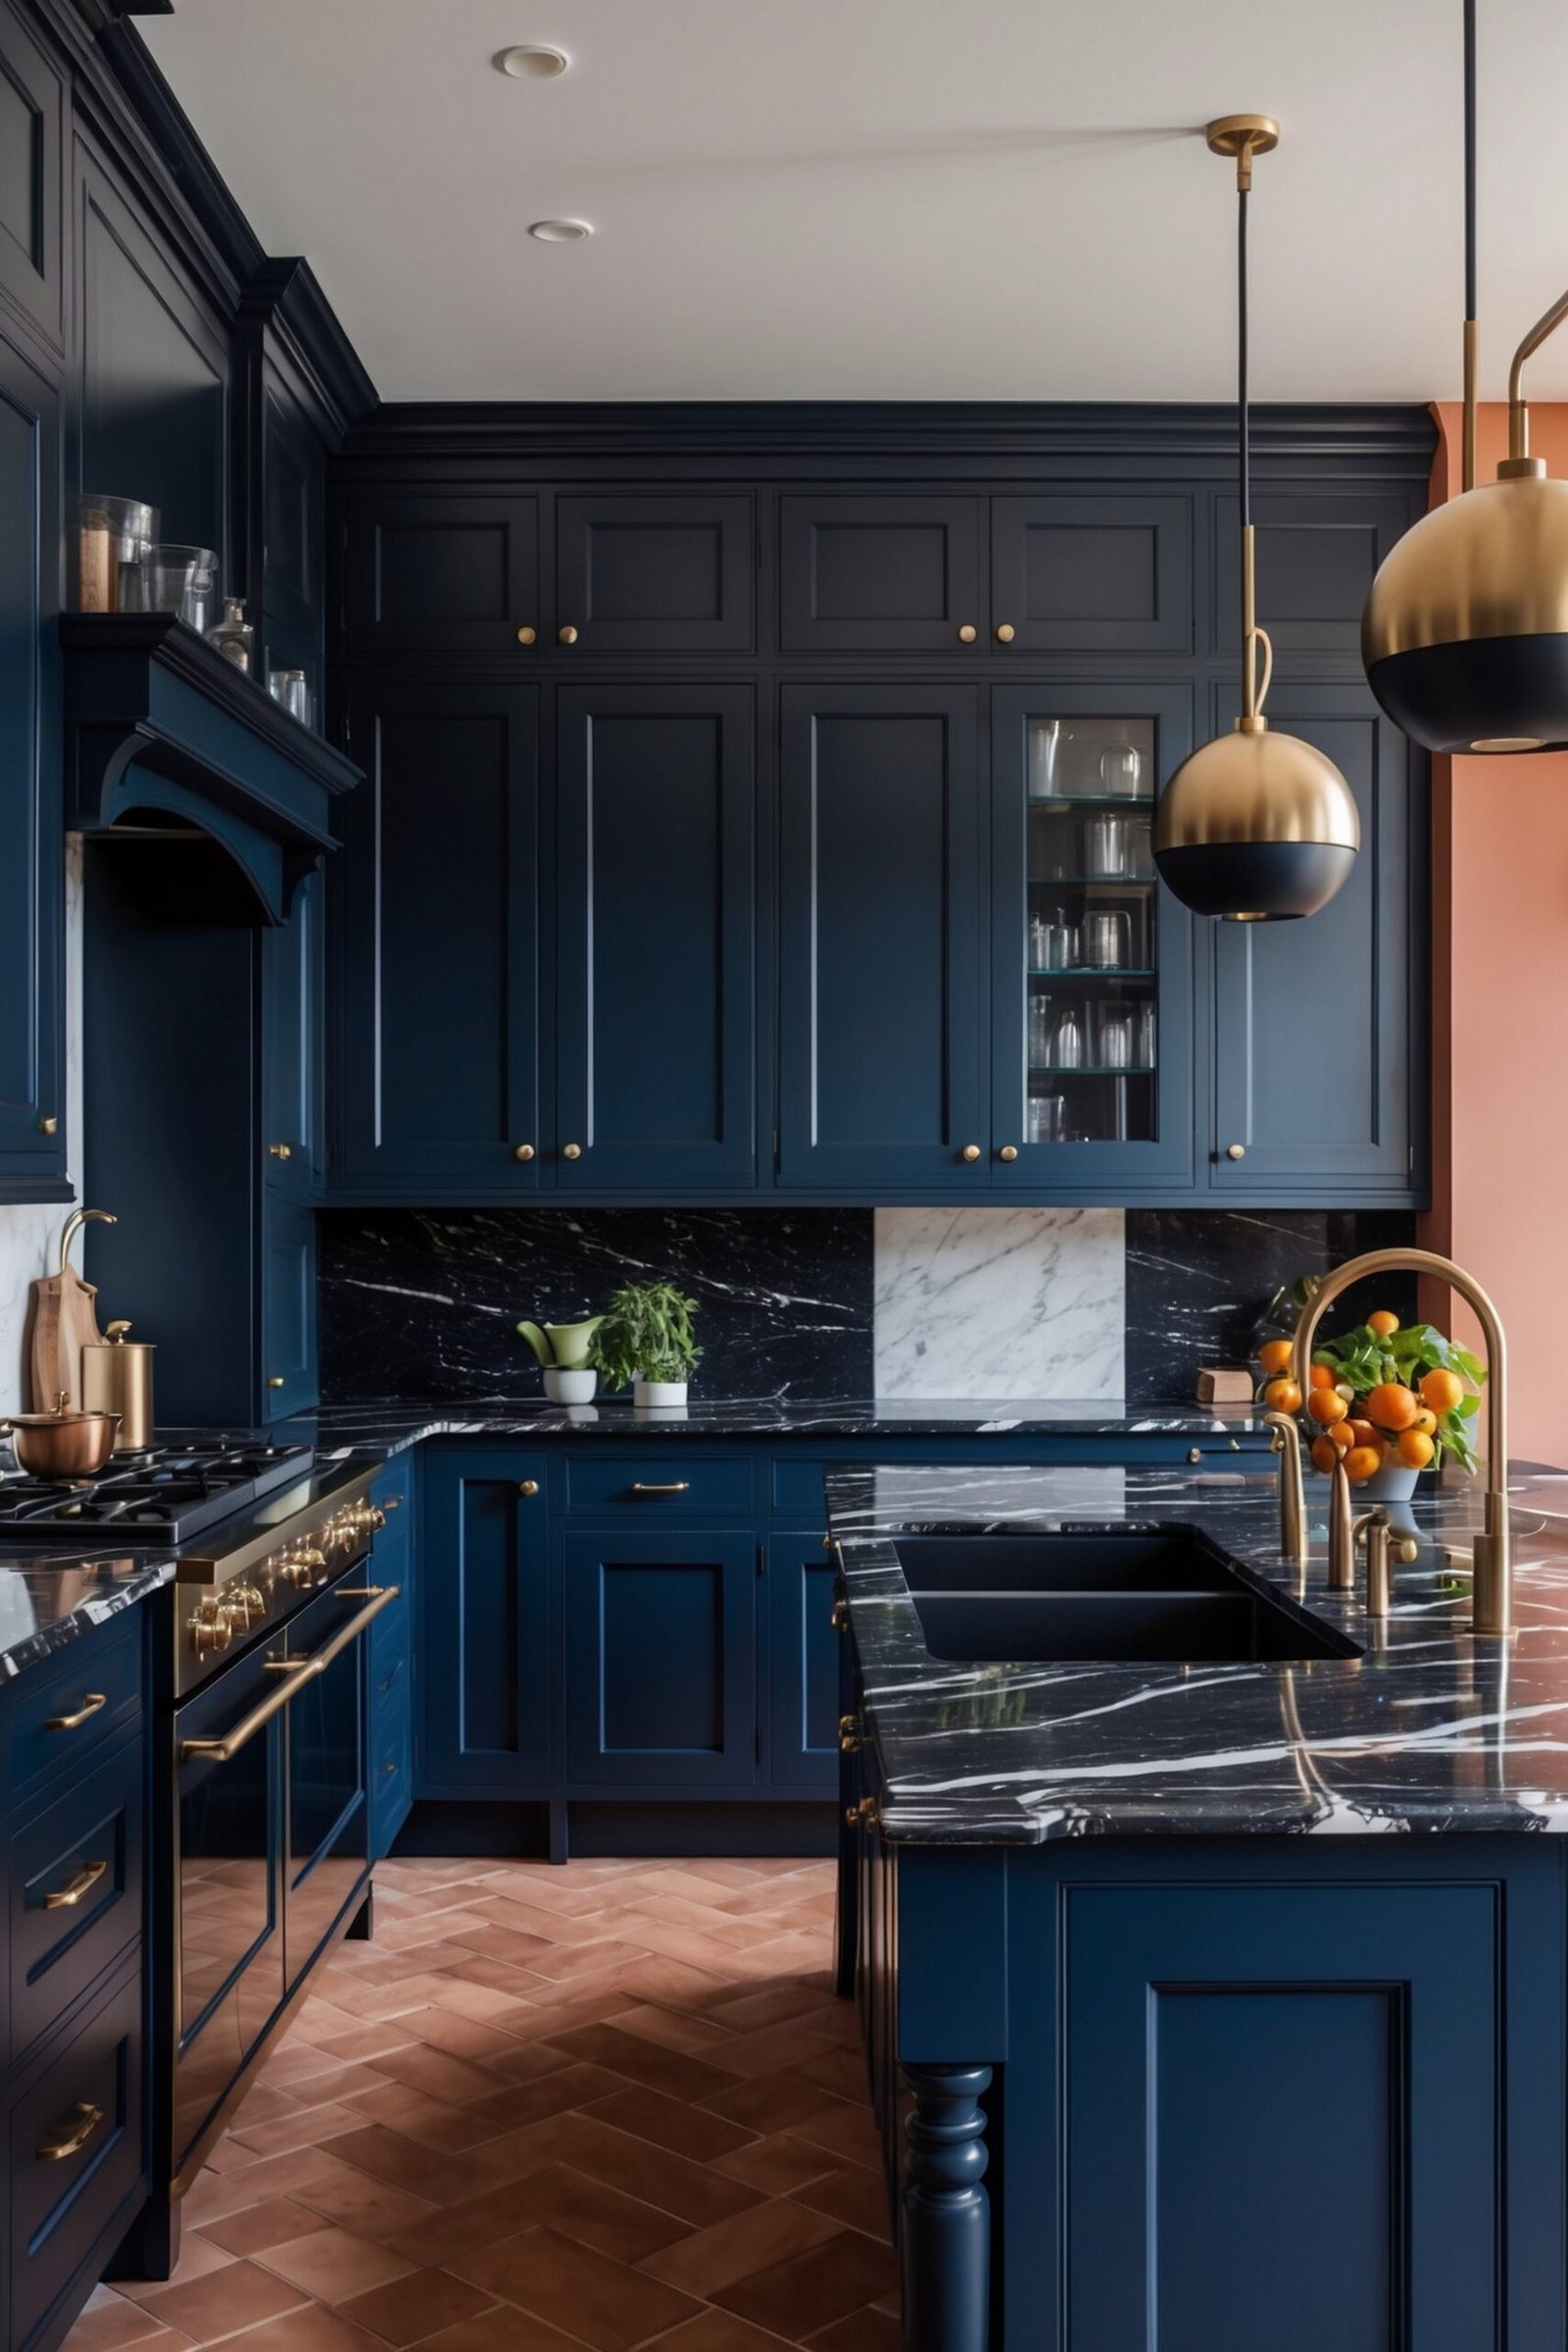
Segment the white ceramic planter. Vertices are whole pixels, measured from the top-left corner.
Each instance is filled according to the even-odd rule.
[[[557,1367],[545,1367],[543,1377],[546,1396],[551,1401],[567,1405],[579,1405],[589,1403],[595,1396],[598,1374],[592,1369]]]
[[[667,1409],[684,1407],[687,1401],[688,1386],[687,1382],[649,1381],[638,1377],[634,1383],[634,1405],[640,1409]]]

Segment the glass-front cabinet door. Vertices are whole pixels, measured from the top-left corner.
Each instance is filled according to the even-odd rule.
[[[1191,1181],[1194,1147],[1192,1108],[1192,920],[1154,876],[1151,827],[1157,794],[1192,747],[1192,693],[1186,685],[1052,683],[997,688],[993,704],[993,852],[992,1182],[997,1187],[1080,1193],[1100,1187],[1167,1187]]]

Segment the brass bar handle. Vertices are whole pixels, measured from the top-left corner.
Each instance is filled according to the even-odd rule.
[[[63,2161],[81,2152],[105,2120],[105,2110],[89,2102],[81,2101],[76,2103],[72,2112],[76,2121],[74,2128],[59,2138],[45,2142],[35,2150],[36,2161],[43,2163]]]
[[[669,1494],[689,1492],[691,1481],[681,1481],[661,1483],[637,1481],[631,1485],[631,1493],[641,1494]]]
[[[47,1719],[45,1727],[50,1732],[68,1731],[77,1728],[107,1704],[107,1694],[102,1692],[90,1692],[85,1695],[82,1705],[74,1712]]]
[[[317,1660],[280,1660],[271,1662],[283,1679],[265,1698],[226,1735],[219,1739],[195,1739],[182,1740],[179,1749],[179,1763],[208,1758],[220,1762],[231,1761],[270,1720],[288,1705],[304,1681],[312,1678],[321,1670]]]
[[[42,1907],[47,1911],[74,1908],[105,1876],[109,1866],[106,1859],[85,1862],[66,1887],[51,1891],[44,1895]]]
[[[392,1585],[384,1587],[343,1588],[343,1597],[367,1597],[368,1605],[357,1613],[326,1644],[308,1661],[306,1671],[314,1677],[322,1674],[381,1612],[393,1604],[401,1595],[402,1586]]]

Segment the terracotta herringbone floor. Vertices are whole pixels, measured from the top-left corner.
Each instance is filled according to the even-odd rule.
[[[831,1866],[757,1861],[499,1863],[411,1860],[378,1868],[375,1942],[342,1946],[187,2197],[181,2266],[172,2281],[100,2289],[68,2340],[67,2352],[172,2352],[221,2342],[236,2352],[894,2352],[898,2303],[877,2146],[865,2102],[854,2009],[830,1993]]]

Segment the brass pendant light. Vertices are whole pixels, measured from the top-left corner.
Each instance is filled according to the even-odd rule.
[[[1321,751],[1295,736],[1270,732],[1262,710],[1272,671],[1272,646],[1255,618],[1253,528],[1250,517],[1249,395],[1247,222],[1252,161],[1279,144],[1278,122],[1261,115],[1232,115],[1207,125],[1208,148],[1236,163],[1238,198],[1239,436],[1243,643],[1242,712],[1232,733],[1203,745],[1178,768],[1159,801],[1153,827],[1153,855],[1161,878],[1176,897],[1198,913],[1238,921],[1289,920],[1313,914],[1331,899],[1347,879],[1359,848],[1359,815],[1346,779]]]
[[[1464,426],[1462,494],[1424,515],[1394,548],[1374,578],[1362,619],[1362,657],[1371,688],[1388,716],[1416,741],[1436,753],[1522,754],[1568,749],[1568,484],[1546,478],[1544,462],[1529,455],[1528,410],[1520,388],[1524,363],[1568,316],[1567,293],[1532,327],[1514,354],[1509,376],[1509,453],[1492,483],[1476,487],[1476,353],[1475,0],[1464,0],[1465,220]]]

